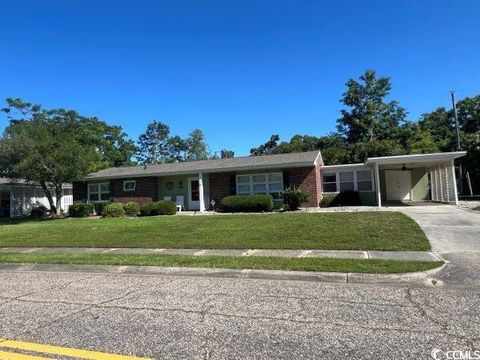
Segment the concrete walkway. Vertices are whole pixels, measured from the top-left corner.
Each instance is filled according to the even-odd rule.
[[[176,255],[207,256],[211,255],[224,256],[258,256],[281,257],[310,258],[332,258],[365,259],[402,260],[423,261],[438,261],[442,260],[434,253],[425,251],[355,251],[347,250],[343,251],[337,250],[278,250],[256,249],[165,249],[131,248],[80,248],[58,247],[45,247],[41,248],[31,247],[10,247],[8,248],[0,248],[0,253],[59,254],[98,254],[147,255],[153,254]]]

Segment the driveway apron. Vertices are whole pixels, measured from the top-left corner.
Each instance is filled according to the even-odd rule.
[[[480,213],[470,210],[448,205],[437,205],[439,206],[417,207],[414,206],[398,208],[398,210],[413,218],[421,227],[424,231],[432,246],[432,250],[443,258],[449,263],[439,275],[442,280],[455,283],[480,285]]]

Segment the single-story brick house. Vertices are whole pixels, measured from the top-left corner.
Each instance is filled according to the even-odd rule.
[[[365,163],[328,166],[324,166],[320,150],[308,152],[209,160],[104,169],[73,183],[73,194],[74,202],[98,202],[107,201],[126,202],[132,200],[142,203],[167,199],[183,204],[185,209],[203,211],[211,209],[213,203],[218,204],[225,196],[258,193],[270,193],[277,203],[281,203],[280,192],[289,186],[296,187],[310,194],[308,207],[317,207],[324,194],[348,190],[359,191],[363,204],[381,206],[382,202],[399,201],[419,201],[428,200],[455,204],[458,200],[453,160],[465,155],[465,152],[440,153],[369,158]]]

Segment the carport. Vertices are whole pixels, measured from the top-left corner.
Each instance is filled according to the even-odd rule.
[[[463,151],[456,152],[421,154],[368,158],[364,165],[373,169],[374,173],[377,204],[381,208],[382,202],[393,203],[431,201],[441,203],[458,204],[458,198],[454,160],[463,156],[467,153]]]

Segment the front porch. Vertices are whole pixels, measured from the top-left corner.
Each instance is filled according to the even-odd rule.
[[[380,207],[384,204],[397,204],[420,203],[424,202],[430,204],[437,203],[458,204],[458,198],[454,159],[461,157],[466,153],[462,152],[455,152],[453,153],[423,154],[370,158],[365,162],[365,166],[372,168],[374,172],[377,206]]]

